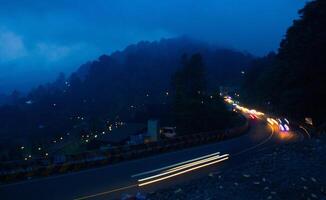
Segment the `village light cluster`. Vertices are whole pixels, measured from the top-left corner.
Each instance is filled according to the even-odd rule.
[[[123,126],[124,124],[125,126],[125,123],[121,121],[117,121],[113,123],[111,123],[108,121],[109,124],[107,128],[108,128],[108,129],[107,133],[106,131],[99,132],[95,131],[95,133],[93,133],[85,134],[81,135],[81,140],[85,142],[85,143],[89,143],[92,139],[96,139],[101,137],[102,136],[103,136],[108,133],[113,131],[114,128],[117,129]]]
[[[85,134],[81,136],[81,141],[84,142],[89,143],[93,139],[97,139],[103,135],[103,136],[110,132],[114,131],[113,130],[125,125],[125,123],[121,121],[116,121],[111,123],[108,121],[109,124],[107,126],[107,131],[98,132]],[[46,157],[48,158],[49,154],[48,152],[44,152],[47,148],[46,149],[46,145],[40,145],[35,148],[37,151],[41,153],[40,155],[36,156],[32,156],[32,154],[26,154],[28,155],[24,157],[24,160],[29,160],[36,157],[41,156],[41,154]],[[49,141],[54,145],[56,145],[63,142],[67,140],[66,137],[71,135],[70,134],[69,132],[64,135],[55,138],[55,139]],[[84,121],[85,117],[79,114],[77,114],[68,118],[71,120],[79,120]],[[166,90],[162,92],[165,96],[169,96],[170,94],[168,90]],[[24,146],[20,146],[19,149],[23,151],[23,150],[26,151],[26,147]],[[57,103],[51,103],[50,106],[55,107],[59,106],[58,105]],[[69,87],[71,86],[69,82],[67,81],[66,80],[65,84],[68,88]],[[136,105],[130,105],[130,108],[135,109],[136,109]],[[150,93],[149,92],[145,94],[146,98],[150,96]],[[27,101],[26,104],[31,104],[34,102],[30,101]],[[84,98],[83,103],[85,103],[88,101]],[[214,96],[210,96],[211,100]],[[202,103],[204,103],[203,100]]]

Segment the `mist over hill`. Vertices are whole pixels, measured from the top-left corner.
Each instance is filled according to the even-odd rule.
[[[169,93],[171,89],[171,77],[181,65],[182,58],[198,53],[202,55],[205,67],[208,91],[216,91],[220,85],[239,85],[241,78],[241,71],[246,70],[253,58],[251,55],[234,50],[213,46],[184,37],[171,39],[164,39],[154,42],[143,41],[129,46],[122,51],[115,52],[110,55],[102,55],[97,60],[88,62],[80,67],[77,71],[66,77],[62,74],[52,83],[41,85],[33,90],[27,95],[22,97],[16,94],[12,98],[11,105],[0,108],[0,119],[4,122],[0,126],[1,133],[7,135],[46,134],[54,134],[71,129],[76,125],[70,119],[75,116],[83,116],[94,124],[100,124],[105,120],[119,117],[125,120],[136,120],[137,113],[148,109],[145,105],[154,104],[168,104],[170,100]],[[18,120],[21,126],[15,126]],[[9,118],[8,115],[15,116]]]
[[[165,83],[165,88],[168,82],[169,84],[171,75],[180,65],[182,56],[197,53],[202,54],[205,64],[210,85],[238,85],[241,76],[240,72],[248,67],[253,57],[249,54],[235,50],[222,47],[215,46],[185,37],[178,37],[180,38],[166,39],[162,39],[159,41],[150,42],[144,41],[128,46],[122,51],[117,51],[108,56],[109,55],[103,55],[96,61],[86,63],[79,68],[76,73],[80,78],[85,78],[89,70],[96,68],[96,64],[105,65],[109,68],[111,73],[119,72],[117,71],[128,73],[130,72],[135,73],[142,71],[142,75],[146,74],[148,78],[152,76]]]

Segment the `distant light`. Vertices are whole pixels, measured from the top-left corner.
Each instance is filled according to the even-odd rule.
[[[63,137],[60,137],[60,140],[63,140]]]
[[[57,104],[53,104],[54,108],[56,105]]]
[[[309,117],[305,117],[305,123],[309,124],[309,125],[313,126],[313,119]]]
[[[168,90],[166,93],[167,97],[169,94]]]
[[[285,130],[285,129],[283,125],[281,123],[279,126],[282,132],[283,131]]]
[[[277,125],[279,124],[278,121],[274,120],[276,119],[270,118],[273,123]]]
[[[33,103],[31,100],[26,101],[25,103],[29,105]]]
[[[241,74],[245,74],[245,72],[243,71],[241,71]]]
[[[270,118],[267,118],[268,123],[272,125],[274,125],[274,121]]]
[[[30,158],[33,156],[29,155],[27,156]]]
[[[95,135],[94,138],[97,138],[98,136],[99,135]]]
[[[27,159],[25,156],[24,160],[26,161]]]
[[[21,146],[20,149],[22,150],[26,147],[23,146]]]
[[[103,130],[102,134],[104,135],[105,133]]]
[[[53,143],[56,143],[56,140],[54,140]]]
[[[284,118],[284,120],[288,123],[286,124],[290,124],[288,120],[289,119]]]
[[[50,154],[46,153],[45,152],[45,156],[48,156]]]
[[[288,125],[284,124],[284,127],[286,131],[289,131],[290,129]]]
[[[230,98],[225,98],[224,101],[230,104],[233,104],[235,102]]]
[[[88,139],[85,140],[87,144],[89,141]]]
[[[213,99],[213,96],[210,96],[211,99]]]
[[[40,147],[38,147],[39,152],[42,148]]]

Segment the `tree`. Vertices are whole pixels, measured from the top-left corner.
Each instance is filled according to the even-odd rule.
[[[280,82],[285,90],[280,95],[281,100],[280,108],[292,113],[297,117],[302,118],[306,116],[312,117],[319,124],[325,121],[325,116],[326,108],[323,103],[326,101],[326,81],[325,77],[326,53],[326,2],[322,0],[316,0],[308,3],[303,9],[299,11],[300,19],[295,21],[292,26],[288,29],[285,39],[281,43],[278,56],[280,72],[288,76]]]
[[[175,122],[177,127],[177,131],[182,134],[188,134],[214,130],[221,128],[228,123],[228,115],[224,103],[219,97],[207,96],[205,70],[202,58],[200,54],[195,54],[188,58],[185,54],[182,58],[183,67],[175,73],[172,81],[174,88],[174,110]]]
[[[282,41],[277,55],[268,61],[268,57],[263,58],[266,62],[256,62],[249,73],[245,84],[243,85],[247,95],[259,99],[253,103],[271,102],[280,113],[302,121],[306,117],[312,117],[317,126],[325,122],[326,106],[323,105],[326,101],[326,81],[325,77],[326,55],[326,2],[322,0],[316,0],[308,2],[303,9],[299,11],[300,19],[296,20],[288,30],[285,37]]]

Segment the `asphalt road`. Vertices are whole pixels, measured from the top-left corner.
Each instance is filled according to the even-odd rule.
[[[296,134],[290,139],[282,137],[264,122],[258,121],[251,122],[251,129],[245,135],[229,140],[217,143],[162,154],[137,160],[123,162],[109,166],[56,176],[26,181],[8,185],[0,186],[0,200],[7,200],[20,199],[43,200],[58,199],[62,200],[69,199],[81,200],[82,199],[111,199],[118,198],[124,193],[134,193],[137,191],[147,192],[152,191],[200,177],[205,176],[211,172],[218,173],[238,165],[250,156],[254,156],[263,148],[268,148],[268,147],[298,140],[300,137]],[[152,184],[141,187],[137,185],[137,178],[131,176],[133,175],[156,169],[169,165],[209,154],[215,153],[220,151],[220,154],[229,154],[229,159],[225,161],[218,163]]]

